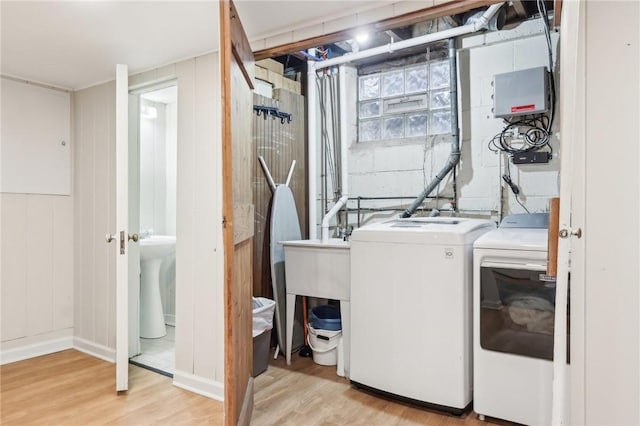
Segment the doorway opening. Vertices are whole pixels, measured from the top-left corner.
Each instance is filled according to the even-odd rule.
[[[129,302],[137,305],[138,314],[129,319],[137,323],[133,346],[138,348],[130,348],[130,362],[168,376],[172,377],[175,369],[175,347],[176,307],[175,303],[176,285],[176,198],[177,170],[177,86],[175,81],[162,86],[150,88],[135,95],[131,104],[135,105],[137,132],[137,159],[131,158],[131,168],[137,168],[138,186],[132,192],[138,195],[139,200],[131,200],[137,209],[140,249],[140,272],[139,292]],[[134,208],[130,213],[136,214]]]

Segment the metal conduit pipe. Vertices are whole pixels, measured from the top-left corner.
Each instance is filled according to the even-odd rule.
[[[308,152],[309,160],[307,165],[308,171],[308,220],[309,238],[313,239],[317,238],[317,179],[317,169],[316,165],[317,151],[317,128],[316,124],[317,120],[317,109],[316,74],[313,68],[312,61],[308,61],[307,88],[307,100],[308,104],[307,121],[308,143]]]
[[[316,75],[316,70],[343,64],[361,59],[380,55],[411,47],[418,46],[446,39],[473,33],[488,28],[492,19],[497,13],[504,3],[498,3],[490,6],[475,22],[447,30],[393,43],[383,46],[373,48],[331,59],[317,62],[313,61],[307,61],[308,89],[308,130],[309,160],[308,165],[309,187],[309,224],[310,230],[309,235],[313,240],[317,236],[317,206],[316,167],[315,163],[317,156],[316,150],[317,146],[315,119],[316,119],[316,97],[314,90]],[[457,105],[457,97],[451,101]],[[445,175],[439,174],[441,182]],[[445,166],[444,170],[450,171],[453,166],[449,169]],[[436,182],[429,192],[437,186]],[[454,165],[459,161],[459,148],[458,157]],[[341,204],[347,203],[345,199]],[[343,188],[349,187],[343,184]]]
[[[411,217],[422,203],[441,182],[448,173],[456,167],[460,159],[460,149],[459,144],[460,138],[458,124],[458,105],[457,82],[457,73],[456,44],[455,39],[451,38],[448,42],[449,48],[449,58],[451,89],[450,88],[451,110],[451,126],[452,134],[451,151],[448,159],[444,167],[438,172],[434,178],[414,201],[401,215],[402,218],[406,218]]]
[[[322,218],[321,231],[321,241],[326,244],[329,240],[329,231],[331,219],[346,205],[349,198],[348,193],[348,159],[347,122],[347,110],[346,101],[347,99],[346,70],[344,65],[339,67],[338,92],[339,92],[338,101],[339,111],[338,111],[340,130],[339,134],[340,144],[340,163],[341,167],[340,178],[340,183],[334,182],[334,186],[340,185],[341,197],[327,214]],[[337,124],[334,122],[334,126]]]
[[[493,18],[504,3],[498,3],[490,6],[478,19],[471,23],[458,27],[447,29],[436,33],[432,33],[405,40],[399,41],[357,52],[326,60],[314,62],[309,60],[308,64],[316,70],[326,68],[370,57],[394,52],[395,51],[430,43],[476,32],[488,28],[492,18]]]

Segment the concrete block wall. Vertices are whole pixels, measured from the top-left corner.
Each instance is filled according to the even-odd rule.
[[[499,218],[501,214],[525,212],[501,180],[507,156],[493,153],[488,148],[488,143],[503,127],[502,119],[493,118],[492,79],[495,74],[547,65],[547,50],[541,20],[530,20],[511,30],[470,36],[459,41],[459,118],[461,130],[461,160],[457,173],[458,208],[462,214]],[[450,151],[450,136],[427,137],[424,141],[404,143],[386,141],[357,143],[357,77],[355,69],[348,69],[348,86],[353,88],[353,95],[349,100],[349,138],[349,196],[381,197],[417,195],[445,163]],[[512,179],[521,189],[521,199],[531,212],[547,211],[549,198],[558,195],[559,153],[557,137],[555,133],[551,142],[554,154],[550,163],[543,165],[509,165]],[[452,178],[450,174],[439,187],[440,200],[427,202],[426,207],[445,207],[453,193]],[[361,204],[367,207],[393,206],[404,209],[412,200],[367,201]],[[360,215],[364,222],[391,216],[398,213]],[[559,117],[557,111],[553,129],[558,129]],[[355,225],[356,217],[353,213],[349,219],[350,225]],[[558,40],[557,34],[552,34],[554,50]],[[348,207],[355,208],[357,202],[351,201]],[[557,100],[556,111],[560,108]]]
[[[480,210],[489,209],[496,213],[523,213],[524,209],[518,205],[512,193],[500,180],[508,160],[506,155],[493,153],[487,147],[489,142],[503,127],[503,121],[492,117],[493,93],[492,78],[496,74],[547,65],[548,59],[545,39],[543,33],[541,20],[531,20],[512,30],[474,36],[463,39],[459,54],[460,62],[461,105],[463,120],[462,145],[462,160],[459,184],[459,209],[464,210]],[[559,155],[557,132],[559,121],[559,99],[556,103],[556,115],[553,128],[554,134],[550,142],[554,153],[551,161],[544,165],[509,165],[512,179],[521,189],[520,199],[531,212],[547,211],[549,198],[558,195]],[[558,34],[552,34],[555,58],[555,47],[558,41]]]

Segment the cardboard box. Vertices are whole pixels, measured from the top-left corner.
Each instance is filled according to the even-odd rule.
[[[283,87],[283,76],[269,69],[268,74],[268,81],[273,84],[274,89]]]
[[[268,73],[268,69],[257,66],[254,67],[255,78],[260,79],[266,81],[268,81],[269,78]]]
[[[256,61],[256,65],[274,72],[280,75],[283,75],[284,69],[284,65],[281,63],[273,59],[263,59],[265,60]]]
[[[283,78],[283,88],[289,91],[297,94],[301,94],[301,87],[300,82],[296,81],[287,78]]]

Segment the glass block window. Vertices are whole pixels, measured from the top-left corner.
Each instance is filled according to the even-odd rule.
[[[370,142],[384,140],[399,140],[415,138],[423,138],[429,135],[447,134],[451,132],[451,103],[449,62],[440,60],[405,66],[389,71],[360,76],[358,84],[358,104],[359,142]]]

